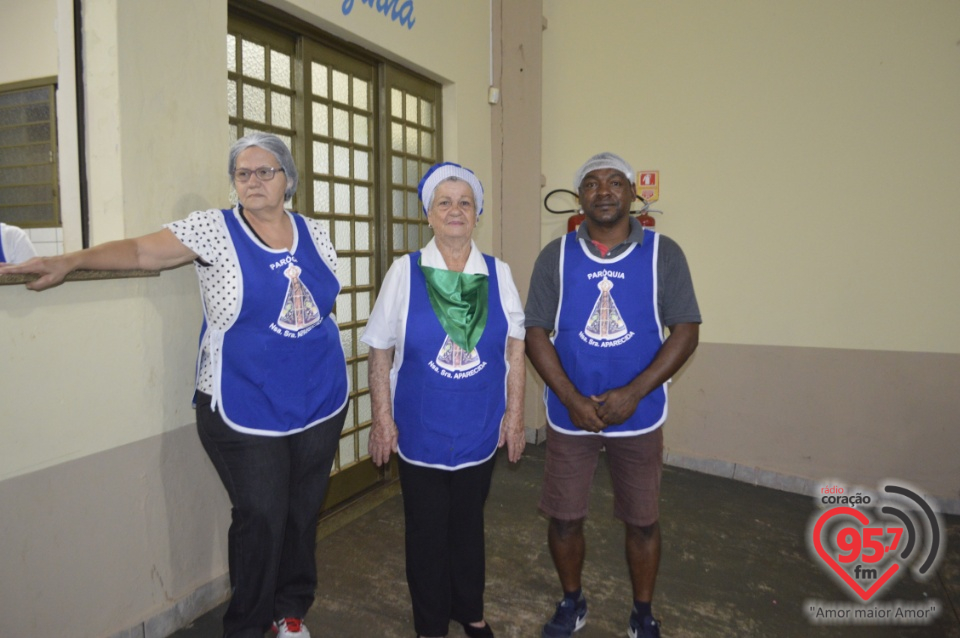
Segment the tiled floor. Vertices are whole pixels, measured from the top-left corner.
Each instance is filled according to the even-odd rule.
[[[663,552],[654,605],[665,638],[845,636],[864,637],[922,636],[960,638],[960,516],[943,517],[946,554],[932,577],[923,582],[906,572],[863,607],[868,610],[888,607],[906,609],[909,603],[936,607],[938,615],[932,625],[812,625],[806,614],[811,607],[829,610],[836,604],[852,605],[853,601],[808,549],[809,525],[816,512],[811,498],[674,468],[665,468],[661,504]],[[317,601],[305,619],[314,638],[414,637],[403,565],[403,529],[401,497],[397,495],[320,540],[317,556],[321,579]],[[560,593],[546,544],[546,522],[535,511],[543,468],[543,445],[529,448],[519,465],[511,466],[501,457],[494,475],[494,483],[486,509],[487,563],[486,617],[499,637],[537,638]],[[591,608],[588,623],[576,638],[625,637],[631,599],[623,558],[622,525],[612,517],[612,494],[605,466],[601,464],[596,478],[587,529],[588,550],[583,585]],[[205,638],[219,635],[221,606],[175,634],[175,638]],[[463,635],[458,625],[451,625],[450,636]]]

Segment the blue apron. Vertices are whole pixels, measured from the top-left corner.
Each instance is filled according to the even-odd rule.
[[[323,260],[312,240],[305,219],[293,213],[294,243],[292,252],[266,249],[250,238],[235,211],[224,210],[223,215],[238,258],[239,309],[233,323],[224,331],[214,331],[204,324],[211,333],[209,350],[214,358],[214,404],[226,422],[238,431],[277,436],[305,429],[336,415],[346,403],[349,391],[345,360],[338,327],[332,312],[340,287],[335,275]]]
[[[597,395],[628,384],[652,362],[663,343],[663,333],[657,310],[657,254],[659,237],[654,231],[644,230],[644,240],[613,259],[600,259],[592,255],[573,232],[563,237],[561,249],[561,292],[555,333],[552,340],[564,370],[579,392],[585,396]],[[608,427],[600,433],[605,436],[626,436],[654,430],[662,424],[667,414],[667,393],[665,383],[641,400],[634,414],[624,423]],[[553,428],[571,434],[591,434],[574,426],[565,407],[547,386],[544,397],[549,425]]]
[[[465,352],[451,341],[436,316],[430,303],[425,278],[418,265],[420,252],[410,254],[410,290],[406,332],[403,336],[403,359],[398,369],[394,401],[394,417],[399,433],[398,447],[401,457],[413,464],[444,469],[456,469],[479,464],[489,459],[496,451],[506,404],[506,348],[508,336],[508,322],[501,304],[495,259],[484,254],[489,273],[487,322],[480,340],[473,352]]]

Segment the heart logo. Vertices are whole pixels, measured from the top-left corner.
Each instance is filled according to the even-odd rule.
[[[851,575],[827,550],[824,546],[822,536],[823,529],[827,522],[834,517],[844,515],[854,517],[861,525],[861,530],[871,522],[863,512],[851,507],[835,507],[824,512],[817,521],[813,531],[813,542],[816,552],[821,558],[864,602],[868,601],[899,571],[900,565],[894,562],[882,573],[868,589],[864,589]]]

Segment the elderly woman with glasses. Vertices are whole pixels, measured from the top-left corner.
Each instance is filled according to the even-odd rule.
[[[373,415],[369,446],[374,463],[384,465],[397,452],[405,515],[406,574],[412,601],[415,631],[422,637],[447,636],[450,619],[460,623],[469,637],[490,637],[494,634],[484,618],[483,599],[485,575],[483,507],[489,490],[497,448],[506,445],[509,461],[518,462],[525,445],[522,414],[524,383],[524,346],[523,309],[508,265],[479,251],[471,236],[483,207],[483,188],[473,172],[452,162],[432,166],[419,183],[419,195],[434,237],[423,249],[394,261],[386,276],[362,339],[370,348],[369,373]]]
[[[233,517],[229,533],[229,566],[232,597],[223,620],[224,636],[262,637],[271,627],[281,637],[310,638],[302,620],[313,602],[318,580],[314,553],[317,521],[346,413],[348,386],[344,354],[332,310],[339,291],[334,248],[323,226],[284,208],[295,192],[299,178],[289,148],[276,136],[255,133],[238,140],[229,151],[229,174],[239,199],[235,209],[198,211],[154,233],[56,257],[35,259],[18,266],[4,266],[2,272],[40,274],[28,287],[37,291],[59,284],[71,270],[167,269],[194,262],[199,280],[205,318],[197,365],[195,405],[199,436],[230,497]]]

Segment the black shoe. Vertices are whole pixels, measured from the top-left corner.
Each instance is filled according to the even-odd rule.
[[[557,604],[555,613],[551,620],[543,626],[541,638],[571,638],[575,632],[583,628],[587,614],[587,603],[585,597],[581,594],[577,602],[565,597]]]
[[[651,615],[641,619],[634,609],[629,619],[628,634],[629,638],[660,638],[659,622],[655,620]]]
[[[489,624],[485,623],[482,627],[476,627],[468,623],[462,623],[465,634],[470,638],[494,638],[494,634]]]

